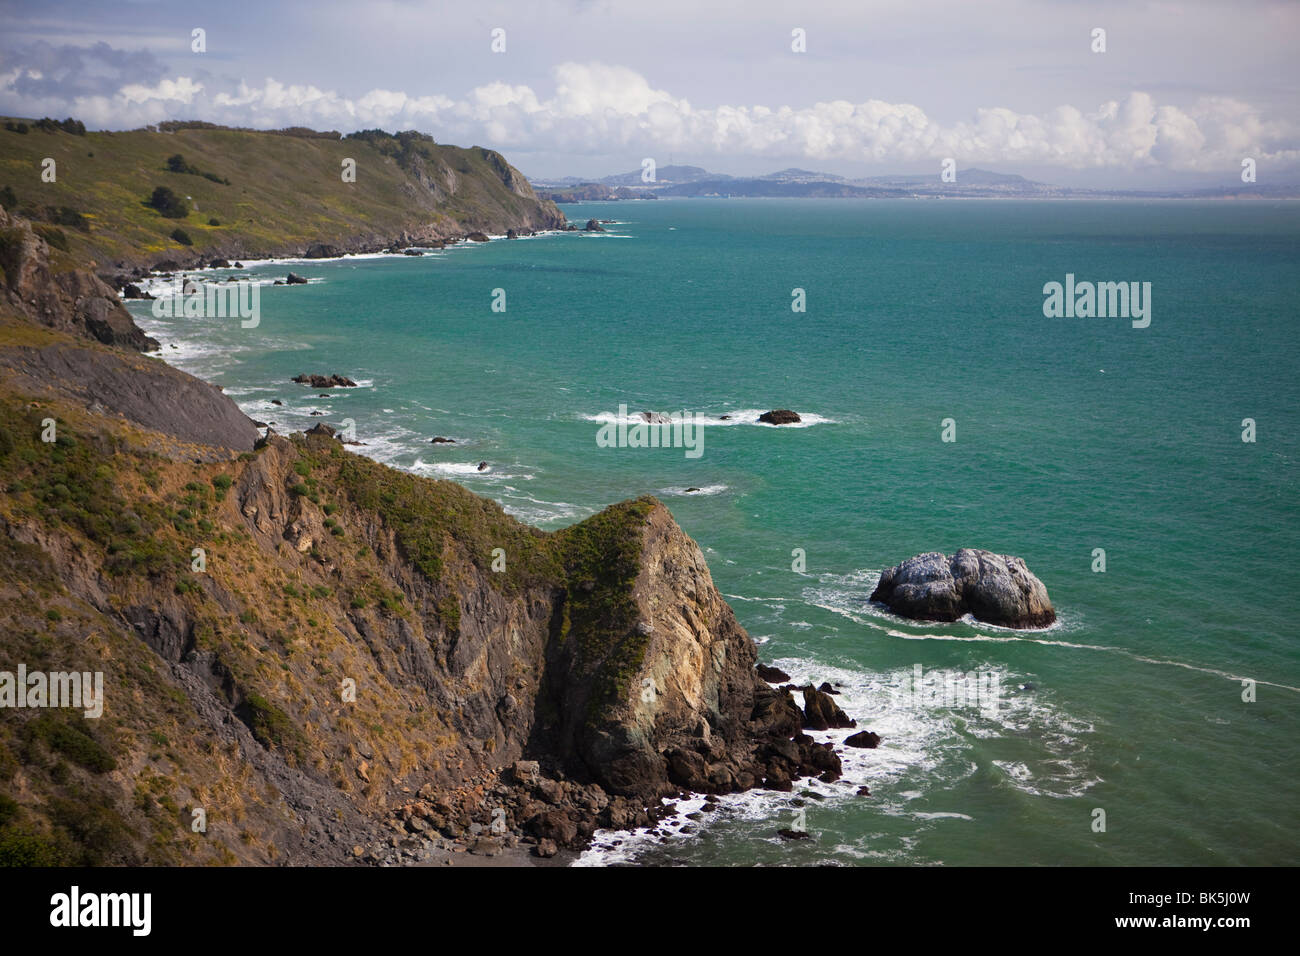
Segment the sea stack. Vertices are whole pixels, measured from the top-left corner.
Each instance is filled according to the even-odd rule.
[[[935,621],[954,621],[968,613],[983,622],[1013,628],[1045,628],[1057,619],[1045,586],[1028,568],[1022,558],[978,549],[960,549],[950,557],[938,552],[931,552],[913,557],[884,572],[869,600],[882,603],[895,613],[908,618]]]

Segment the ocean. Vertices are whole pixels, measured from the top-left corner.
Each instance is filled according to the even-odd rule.
[[[657,494],[705,552],[715,581],[769,664],[840,689],[839,705],[883,740],[877,750],[842,749],[844,780],[727,797],[708,813],[683,803],[677,825],[652,834],[603,834],[578,864],[1255,865],[1300,863],[1300,563],[1296,457],[1300,416],[1300,204],[1267,202],[687,200],[565,206],[570,220],[615,219],[605,234],[567,233],[459,246],[425,256],[257,264],[207,275],[275,278],[296,270],[308,286],[262,286],[257,327],[229,319],[154,319],[146,302],[129,305],[171,363],[220,385],[251,415],[283,432],[351,419],[361,453],[420,474],[457,481],[544,529],[563,527],[629,496]],[[1019,555],[1046,584],[1061,620],[1046,631],[1015,632],[968,622],[945,625],[901,621],[866,601],[882,569],[920,552],[975,547]],[[626,409],[709,415],[698,458],[678,448],[599,447],[597,432]],[[1125,317],[1045,317],[1044,284],[1150,282],[1149,327]],[[909,690],[917,673],[978,675],[999,693],[991,706],[919,700]],[[288,380],[299,373],[346,374],[361,386],[321,393]],[[757,413],[781,407],[800,413],[801,426],[761,426]],[[812,838],[788,843],[775,832],[793,825]]]

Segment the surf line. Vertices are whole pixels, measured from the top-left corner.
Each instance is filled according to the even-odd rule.
[[[1300,688],[1256,678],[1250,678],[1211,668],[1170,660],[1147,657],[1121,647],[1083,644],[1074,642],[1042,640],[1029,638],[982,636],[963,637],[954,635],[910,634],[873,624],[869,625],[891,636],[908,640],[926,640],[988,642],[1010,642],[1036,644],[1076,649],[1115,653],[1143,663],[1177,667],[1218,677],[1235,682],[1249,681],[1257,685],[1263,685],[1300,694]]]
[[[812,606],[844,616],[857,623],[883,632],[889,636],[906,640],[926,640],[985,643],[1024,643],[1084,650],[1115,653],[1143,663],[1177,667],[1194,671],[1236,682],[1249,681],[1256,685],[1262,685],[1300,694],[1300,688],[1275,682],[1232,674],[1228,672],[1178,661],[1147,657],[1122,647],[1011,636],[980,635],[969,636],[934,634],[915,634],[896,630],[834,606],[808,602]]]

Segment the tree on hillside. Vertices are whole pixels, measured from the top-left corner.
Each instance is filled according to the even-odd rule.
[[[157,210],[163,216],[167,218],[181,219],[188,216],[189,210],[187,202],[167,187],[159,186],[154,191],[148,204]]]

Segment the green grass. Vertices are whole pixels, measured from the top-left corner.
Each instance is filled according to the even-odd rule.
[[[588,704],[588,720],[594,720],[605,708],[619,704],[628,694],[631,679],[641,666],[650,638],[637,630],[637,609],[632,590],[641,567],[642,526],[656,503],[654,498],[645,497],[614,505],[576,525],[557,533],[568,585],[561,639],[575,641],[575,667],[593,678],[593,691]]]
[[[26,136],[0,128],[0,188],[9,187],[21,215],[42,220],[45,209],[66,210],[66,220],[86,223],[88,231],[74,230],[61,239],[79,259],[140,261],[154,259],[178,248],[169,238],[177,223],[148,204],[157,188],[170,189],[184,205],[184,228],[199,253],[268,252],[356,235],[392,236],[432,224],[448,235],[476,229],[503,229],[537,206],[522,176],[491,150],[440,145],[421,138],[338,139],[227,129],[178,129],[174,131],[87,132],[84,136],[32,129]],[[57,182],[44,184],[35,173],[46,156],[56,160]],[[199,176],[169,171],[167,160],[177,154]],[[342,160],[356,160],[356,182],[342,182]],[[510,176],[526,194],[516,195],[502,179]]]
[[[38,742],[51,752],[63,755],[76,764],[94,773],[103,773],[116,769],[116,761],[104,746],[88,728],[83,720],[80,724],[69,722],[65,716],[48,713],[26,723],[23,728],[24,742],[29,751]]]
[[[258,694],[249,694],[244,703],[247,716],[246,721],[255,738],[264,746],[292,750],[301,742],[301,735],[298,729],[283,710]]]

